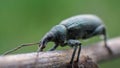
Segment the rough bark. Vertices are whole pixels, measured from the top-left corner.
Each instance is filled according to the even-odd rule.
[[[36,53],[32,53],[20,54],[12,55],[0,56],[0,68],[36,68],[34,67],[39,68],[37,67],[42,68],[67,68],[72,65],[69,65],[69,61],[70,61],[73,50],[74,49],[71,49],[67,50],[59,51],[55,50],[57,51],[41,52],[40,51],[39,56],[36,60]],[[112,51],[113,54],[112,55],[108,53],[108,50],[104,47],[104,43],[103,42],[99,42],[94,44],[89,45],[91,46],[82,47],[82,51],[79,60],[80,58],[80,62],[78,63],[75,62],[74,64],[74,68],[78,68],[76,67],[83,68],[98,68],[97,64],[95,63],[97,62],[101,62],[107,60],[109,60],[113,58],[120,57],[120,37],[112,39],[111,38],[108,42],[107,41],[108,45]],[[77,56],[76,54],[75,58],[76,60],[76,56]]]

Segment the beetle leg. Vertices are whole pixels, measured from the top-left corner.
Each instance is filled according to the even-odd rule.
[[[50,49],[48,50],[50,51],[54,51],[58,46],[59,45],[55,43],[55,45]]]
[[[107,44],[107,40],[106,27],[105,29],[104,25],[102,25],[97,28],[95,30],[92,34],[90,34],[88,38],[96,35],[103,35],[104,39],[105,48],[108,50],[109,54],[112,54],[112,52],[110,48],[109,48]]]
[[[81,45],[79,45],[79,48],[77,58],[76,62],[79,62],[79,58],[81,50]]]
[[[108,50],[109,54],[112,54],[112,50],[110,48],[109,46],[108,48],[107,41],[106,29],[104,27],[103,31],[103,35],[104,39],[105,48]]]
[[[74,49],[71,60],[70,59],[70,64],[73,64],[74,59],[77,48],[77,46],[74,46]]]
[[[74,47],[74,49],[71,60],[70,59],[70,64],[73,64],[74,59],[77,48],[79,45],[78,55],[77,56],[77,60],[76,60],[78,63],[80,54],[81,48],[81,44],[79,40],[68,40],[68,45],[71,45],[69,46]]]
[[[103,29],[105,29],[104,25],[100,25],[102,26],[97,27],[92,33],[87,36],[85,36],[85,38],[89,38],[94,36],[103,34]]]

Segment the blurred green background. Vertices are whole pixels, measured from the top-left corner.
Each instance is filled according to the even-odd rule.
[[[50,30],[53,26],[59,23],[64,19],[66,19],[66,18],[80,14],[94,14],[99,16],[104,22],[107,27],[108,33],[108,37],[111,38],[116,37],[120,35],[120,30],[119,32],[120,26],[120,12],[120,1],[118,0],[0,0],[0,54],[4,53],[4,52],[17,46],[24,43],[34,42],[38,42],[43,36],[46,32]],[[100,64],[99,66],[102,68],[111,68],[115,67],[116,68],[120,67],[120,59],[116,59],[114,60],[113,60],[101,63]],[[37,50],[37,46],[33,46],[29,47],[26,47],[21,49],[14,53],[21,53],[28,52],[32,52]],[[96,42],[96,37],[95,39],[93,38],[86,42],[83,42],[83,44],[87,44],[92,42]],[[49,44],[47,49],[51,47],[52,43],[51,43]],[[61,49],[66,49],[64,48],[58,48]],[[100,42],[100,39],[99,40]]]

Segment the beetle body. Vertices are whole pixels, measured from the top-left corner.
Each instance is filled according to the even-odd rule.
[[[45,35],[41,41],[41,45],[42,45],[41,49],[43,49],[45,46],[47,42],[51,41],[55,42],[56,46],[57,45],[65,46],[64,43],[69,40],[72,39],[76,40],[81,39],[86,39],[92,37],[96,35],[104,34],[103,30],[105,29],[104,25],[101,20],[101,19],[94,15],[76,15],[78,16],[74,16],[70,18],[63,20],[60,24],[55,26]]]
[[[55,26],[44,36],[40,42],[39,47],[40,47],[38,51],[43,51],[43,50],[47,44],[47,43],[51,41],[55,43],[55,45],[49,50],[51,51],[55,50],[59,45],[63,47],[64,46],[69,45],[70,47],[74,47],[74,49],[71,60],[70,59],[70,64],[73,64],[75,54],[78,47],[79,45],[79,48],[76,62],[80,61],[79,60],[79,58],[81,50],[81,41],[80,43],[79,39],[87,39],[93,37],[97,35],[103,35],[104,39],[104,45],[107,50],[108,50],[109,54],[113,54],[112,53],[111,49],[107,46],[107,42],[106,29],[102,21],[99,17],[98,17],[94,15],[87,14],[83,15],[79,15],[71,17],[60,22],[61,23]]]

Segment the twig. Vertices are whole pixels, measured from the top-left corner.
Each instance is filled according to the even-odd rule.
[[[67,68],[69,65],[69,61],[70,61],[73,50],[74,49],[70,49],[68,50],[58,51],[42,52],[39,53],[39,57],[36,65],[34,64],[35,62],[36,57],[36,53],[32,53],[22,54],[12,55],[0,56],[0,68],[34,68],[35,66],[41,68]],[[104,46],[103,42],[95,43],[97,44],[92,44],[89,46],[83,47],[82,50],[80,58],[80,62],[78,64],[81,68],[83,65],[83,68],[98,68],[96,63],[94,62],[99,62],[111,59],[112,58],[120,57],[120,37],[112,39],[107,42],[109,46],[113,53],[113,55],[110,55],[107,50]],[[78,63],[73,64],[75,65]],[[75,58],[76,60],[76,55]]]

